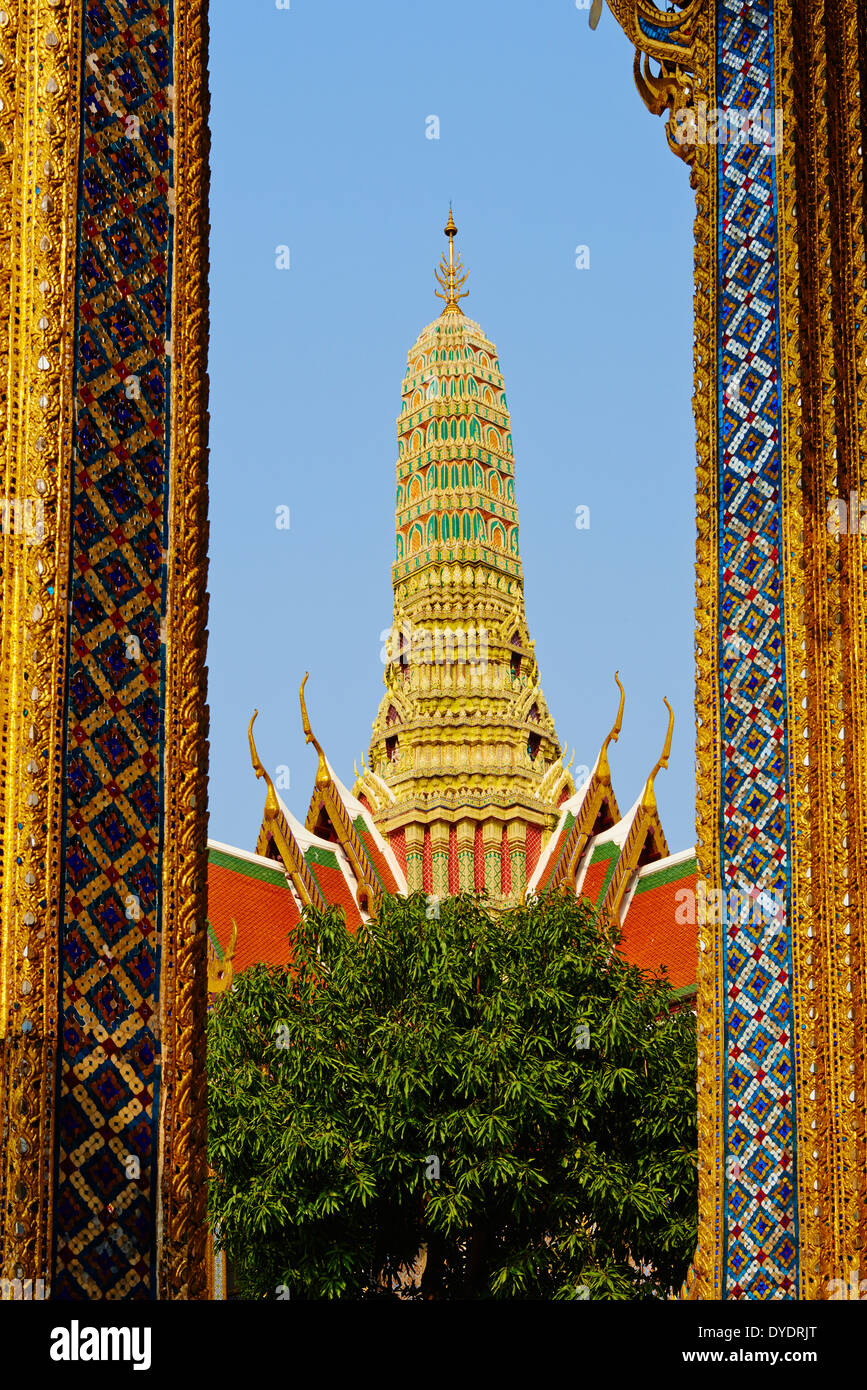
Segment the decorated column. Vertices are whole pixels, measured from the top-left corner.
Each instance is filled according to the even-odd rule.
[[[0,1101],[5,1142],[0,1160],[0,1277],[39,1280],[55,1299],[197,1297],[205,1294],[205,829],[207,752],[205,699],[207,226],[206,21],[204,1],[4,0],[0,20],[0,218],[3,246],[0,292],[4,495],[31,525],[2,537],[0,889]]]
[[[700,875],[710,887],[745,894],[754,907],[747,922],[726,912],[699,925],[700,1231],[691,1296],[757,1299],[830,1298],[865,1274],[865,934],[867,927],[867,654],[865,650],[865,543],[859,517],[867,492],[864,441],[865,414],[863,109],[866,89],[857,0],[691,0],[663,13],[651,0],[610,0],[610,7],[636,46],[635,81],[651,112],[667,115],[668,144],[690,164],[696,196],[695,397],[697,432],[697,840]]]

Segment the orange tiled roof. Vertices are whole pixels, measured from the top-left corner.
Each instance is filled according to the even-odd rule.
[[[673,864],[662,861],[661,865],[650,866],[641,876],[626,914],[620,950],[630,962],[642,968],[657,971],[662,964],[667,966],[672,986],[677,989],[695,985],[697,977],[697,931],[694,920],[695,914],[684,910],[684,898],[677,899],[677,893],[687,890],[695,894],[697,879],[696,861],[694,855]],[[682,920],[691,916],[693,921]]]
[[[528,884],[538,864],[541,852],[541,831],[539,827],[534,825],[528,825],[526,837],[526,875]]]
[[[540,893],[546,889],[558,864],[571,829],[575,822],[575,817],[571,812],[563,816],[559,830],[556,834],[556,841],[548,850],[548,857],[536,891]],[[530,876],[528,872],[528,881]]]
[[[389,844],[405,877],[407,872],[406,843],[405,829],[402,827],[389,835]]]
[[[236,972],[258,962],[279,965],[287,964],[292,957],[287,934],[300,918],[298,907],[281,868],[261,856],[250,855],[209,844],[208,865],[208,912],[209,924],[222,952],[230,945],[233,919],[238,929],[234,966]]]
[[[362,923],[361,914],[334,849],[325,849],[319,845],[311,845],[305,853],[304,858],[327,903],[343,907],[347,926],[354,929]]]
[[[581,898],[588,898],[595,907],[600,904],[608,887],[621,852],[621,846],[614,841],[608,840],[599,845],[594,843],[590,860],[578,893]]]
[[[358,816],[353,823],[384,891],[390,894],[395,894],[399,892],[399,887],[387,858],[380,847],[366,820],[362,816]]]

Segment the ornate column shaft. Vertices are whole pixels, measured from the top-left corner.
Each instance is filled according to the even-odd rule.
[[[457,830],[458,864],[459,872],[459,890],[463,892],[472,893],[474,889],[474,862],[475,822],[468,819],[458,821]]]
[[[867,1230],[865,1160],[865,935],[867,931],[867,653],[865,649],[865,553],[859,518],[867,506],[864,448],[865,378],[865,261],[862,133],[867,75],[856,0],[694,0],[664,14],[649,0],[609,0],[636,48],[635,79],[651,111],[669,113],[668,142],[691,163],[696,200],[697,641],[697,841],[700,870],[709,885],[752,895],[752,920],[699,925],[700,1232],[693,1297],[829,1298],[860,1271]],[[639,51],[661,64],[654,74]]]
[[[494,820],[486,820],[482,826],[485,872],[485,891],[490,899],[495,900],[502,896],[501,867],[502,837],[502,823]]]
[[[512,894],[518,901],[522,900],[526,887],[526,826],[520,822],[510,821],[507,827],[508,849],[511,867]]]
[[[418,824],[408,824],[405,829],[406,843],[407,883],[409,892],[421,891],[423,886],[423,861],[424,827]]]
[[[449,841],[449,826],[447,822],[436,821],[431,824],[432,869],[433,877],[433,894],[439,898],[446,898],[449,892],[448,871]]]
[[[2,268],[0,275],[0,342],[6,414],[2,444],[5,493],[33,523],[25,534],[3,534],[0,702],[4,758],[0,837],[0,1100],[6,1137],[0,1169],[0,1275],[45,1280],[53,1298],[199,1297],[205,1293],[205,1075],[201,1045],[205,992],[206,723],[204,654],[206,603],[207,110],[204,0],[88,6],[77,0],[4,0],[0,22]]]

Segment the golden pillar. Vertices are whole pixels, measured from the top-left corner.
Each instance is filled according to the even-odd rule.
[[[469,893],[474,892],[475,882],[474,857],[475,849],[475,823],[468,819],[460,819],[457,826],[457,839],[459,882],[459,891]]]
[[[406,842],[407,884],[409,892],[421,891],[423,886],[423,861],[424,827],[419,824],[408,824],[405,829]]]
[[[432,892],[438,898],[445,898],[449,892],[448,866],[449,846],[449,826],[447,822],[441,821],[434,821],[431,826],[432,872]]]
[[[865,940],[867,936],[867,554],[860,516],[867,513],[864,181],[864,12],[857,0],[690,0],[664,12],[649,0],[610,0],[610,7],[636,46],[635,81],[651,112],[666,115],[668,144],[690,164],[695,195],[695,408],[697,427],[697,841],[700,872],[710,886],[750,896],[752,920],[699,924],[700,1242],[689,1296],[776,1299],[838,1297],[865,1275],[867,1156],[865,1149]]]
[[[4,0],[0,22],[0,350],[4,509],[0,643],[0,1049],[3,1149],[0,1158],[0,1277],[43,1280],[53,1298],[194,1297],[205,1293],[205,1076],[201,1042],[205,999],[206,705],[205,698],[207,226],[206,17],[203,0],[139,4],[134,15],[118,0],[91,7],[77,0]]]

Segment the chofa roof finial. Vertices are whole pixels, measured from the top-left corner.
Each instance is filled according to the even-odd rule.
[[[302,725],[306,741],[313,744],[318,754],[319,759],[315,783],[315,788],[321,788],[331,784],[331,777],[323,749],[313,733],[307,711],[304,693],[304,688],[309,675],[309,671],[302,680],[299,692],[302,718]]]
[[[620,691],[620,698],[618,711],[615,723],[603,742],[597,762],[597,775],[607,777],[610,781],[610,767],[608,761],[607,751],[611,741],[618,741],[621,730],[625,703],[625,694],[623,686],[619,679],[619,672],[615,672],[615,681]]]
[[[266,797],[265,810],[276,810],[278,806],[278,798],[271,778],[259,759],[253,734],[253,725],[259,712],[255,709],[248,728],[248,736],[252,765],[257,778],[264,778],[268,788]]]
[[[674,713],[668,701],[664,696],[664,701],[669,713],[669,719],[665,742],[662,753],[653,768],[647,780],[641,804],[647,809],[656,809],[656,803],[654,784],[654,780],[658,771],[668,767],[674,724]]]

